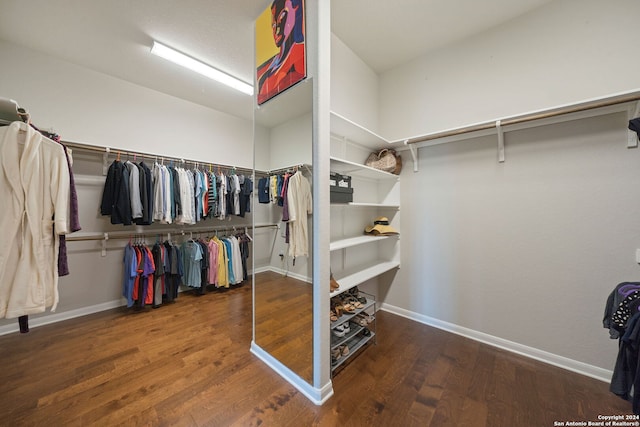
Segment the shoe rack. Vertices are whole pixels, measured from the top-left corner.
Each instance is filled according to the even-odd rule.
[[[376,301],[373,295],[358,291],[355,295],[363,301],[366,299],[361,308],[355,309],[352,313],[344,312],[335,321],[331,322],[331,369],[333,374],[348,360],[357,354],[364,346],[373,341],[375,344],[376,334],[376,322],[375,318],[376,306]],[[341,298],[339,296],[334,299]]]

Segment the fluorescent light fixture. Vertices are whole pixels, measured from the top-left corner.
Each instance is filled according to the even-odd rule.
[[[186,55],[155,41],[151,49],[151,53],[173,62],[228,86],[249,95],[253,95],[254,91],[253,86],[246,83],[232,76],[203,63]]]

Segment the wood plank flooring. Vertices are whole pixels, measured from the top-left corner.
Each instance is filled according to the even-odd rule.
[[[377,313],[378,345],[370,345],[333,379],[334,395],[321,408],[314,405],[249,352],[251,337],[251,286],[198,296],[183,293],[175,304],[136,313],[121,308],[34,329],[29,333],[0,336],[0,426],[112,426],[116,425],[185,426],[475,426],[506,427],[553,426],[555,421],[597,421],[597,415],[631,414],[631,405],[608,392],[608,384],[488,346],[384,312]]]

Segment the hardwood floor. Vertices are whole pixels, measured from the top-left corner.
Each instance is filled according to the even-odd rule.
[[[312,334],[313,320],[313,305],[312,285],[306,282],[289,277],[284,277],[280,274],[275,272],[264,272],[256,275],[256,290],[255,301],[256,307],[255,340],[258,345],[302,378],[311,383],[313,375],[313,338]]]
[[[237,425],[292,426],[553,426],[555,421],[597,421],[597,415],[631,414],[631,405],[608,392],[608,384],[466,339],[382,311],[377,314],[378,345],[371,345],[333,379],[334,395],[321,408],[314,405],[249,352],[251,336],[251,286],[198,297],[183,293],[175,304],[139,313],[118,309],[34,329],[29,333],[0,336],[0,426],[86,426],[90,425],[217,426]]]

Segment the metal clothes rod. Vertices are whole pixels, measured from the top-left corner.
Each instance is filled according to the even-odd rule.
[[[305,168],[311,175],[311,171],[310,169],[312,166],[308,164],[298,164],[294,165],[277,169],[269,170],[268,173],[269,175],[278,174],[291,171],[292,170],[296,170],[296,171],[301,168]]]
[[[250,228],[254,229],[263,228],[279,228],[278,224],[267,224],[263,225],[258,225],[254,227],[246,226],[223,226],[184,230],[186,229],[176,229],[151,231],[139,233],[134,231],[130,232],[120,232],[104,233],[92,235],[78,236],[69,235],[64,239],[68,242],[79,241],[97,241],[123,239],[129,239],[135,236],[150,237],[161,235],[173,234],[174,235],[183,235],[196,233],[205,233],[215,231],[225,231],[232,230],[236,231]]]
[[[70,148],[78,150],[87,151],[116,156],[134,156],[146,159],[165,162],[163,161],[166,160],[170,162],[172,161],[178,164],[183,163],[189,163],[195,166],[199,165],[204,167],[209,165],[215,168],[227,169],[231,171],[235,171],[243,173],[252,174],[253,170],[252,169],[214,163],[210,162],[187,159],[170,156],[165,156],[146,152],[134,151],[116,148],[96,146],[92,145],[69,141],[61,141],[61,143]]]
[[[575,104],[516,116],[481,123],[426,135],[411,138],[406,140],[404,144],[413,144],[458,135],[496,128],[496,123],[500,122],[500,126],[506,126],[563,115],[616,105],[640,100],[640,91],[632,92]]]

